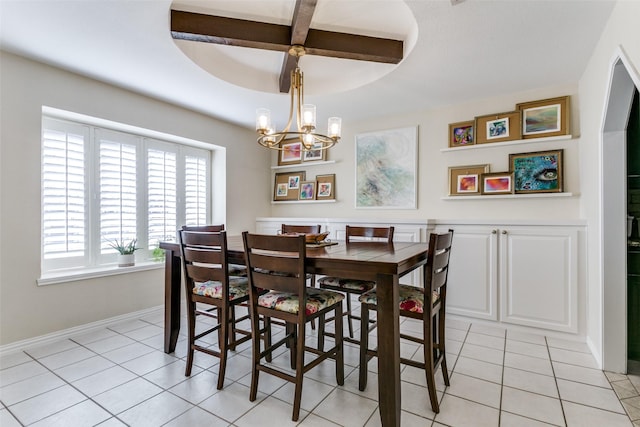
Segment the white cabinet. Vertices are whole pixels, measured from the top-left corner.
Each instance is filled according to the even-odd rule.
[[[439,224],[436,230],[441,231],[450,228],[455,229],[447,293],[448,302],[447,307],[449,313],[537,328],[574,333],[578,332],[578,275],[579,267],[578,227],[541,225],[453,225]]]
[[[451,254],[447,291],[447,311],[452,314],[456,314],[490,320],[498,320],[497,300],[498,296],[498,251],[497,228],[466,226],[451,226],[454,230],[454,237]],[[440,226],[438,231],[443,231]]]

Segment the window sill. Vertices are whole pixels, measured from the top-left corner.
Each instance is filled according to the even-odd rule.
[[[93,268],[74,269],[57,271],[44,274],[36,281],[38,286],[43,286],[95,278],[104,277],[157,269],[164,268],[164,262],[146,261],[148,262],[140,262],[131,267],[118,267],[115,265],[110,265]]]

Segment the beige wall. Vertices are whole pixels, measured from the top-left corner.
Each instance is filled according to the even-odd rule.
[[[407,115],[392,117],[380,117],[357,123],[343,123],[343,137],[339,144],[329,150],[329,160],[336,160],[335,164],[306,168],[307,179],[311,179],[317,174],[336,173],[337,200],[335,204],[276,204],[272,210],[273,216],[357,217],[433,219],[579,219],[579,197],[505,199],[485,198],[481,200],[459,198],[455,200],[442,200],[448,193],[448,167],[453,166],[483,164],[489,164],[493,172],[508,171],[508,154],[563,148],[565,152],[565,190],[579,195],[581,191],[578,177],[579,125],[579,115],[577,111],[577,84],[566,85],[471,102],[440,109],[415,112]],[[355,209],[355,136],[359,133],[418,125],[418,210]],[[575,138],[558,142],[524,143],[513,145],[444,152],[439,151],[447,146],[448,123],[471,120],[476,116],[514,110],[516,103],[553,97],[570,95],[574,102],[572,132]]]
[[[1,120],[0,183],[0,345],[22,340],[163,304],[163,269],[45,286],[36,286],[40,271],[40,152],[41,113],[43,105],[227,147],[227,200],[226,223],[230,232],[239,233],[244,230],[253,230],[256,216],[269,215],[269,154],[256,146],[253,132],[209,117],[9,54],[1,51],[0,94]],[[250,182],[263,187],[247,198],[237,182]]]

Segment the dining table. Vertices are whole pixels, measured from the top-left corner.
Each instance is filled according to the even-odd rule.
[[[318,275],[328,275],[375,281],[377,288],[377,312],[379,408],[382,426],[389,427],[401,426],[400,332],[399,301],[399,282],[401,277],[426,264],[428,252],[428,242],[404,242],[382,243],[369,241],[346,244],[344,241],[325,246],[315,245],[307,247],[305,264],[307,272]],[[181,268],[180,245],[175,242],[160,242],[160,248],[165,249],[165,277],[164,352],[169,353],[174,352],[180,327],[181,283]],[[243,243],[241,235],[229,235],[228,240],[229,263],[245,264]]]

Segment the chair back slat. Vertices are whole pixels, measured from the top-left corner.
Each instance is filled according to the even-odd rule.
[[[346,243],[349,243],[353,240],[362,240],[362,238],[369,239],[375,239],[378,241],[384,241],[390,244],[393,240],[394,230],[394,226],[386,227],[368,227],[352,226],[346,225]]]
[[[198,262],[196,263],[215,264],[222,264],[224,260],[224,256],[218,247],[210,247],[208,248],[203,246],[195,247],[187,246],[185,245],[184,256],[187,261],[191,263]]]
[[[226,230],[224,224],[211,224],[213,225],[195,226],[188,226],[186,225],[182,227],[182,230],[187,231],[192,231],[213,232],[218,232]]]
[[[321,225],[301,225],[281,224],[281,234],[294,233],[309,233],[316,234],[321,232]]]

